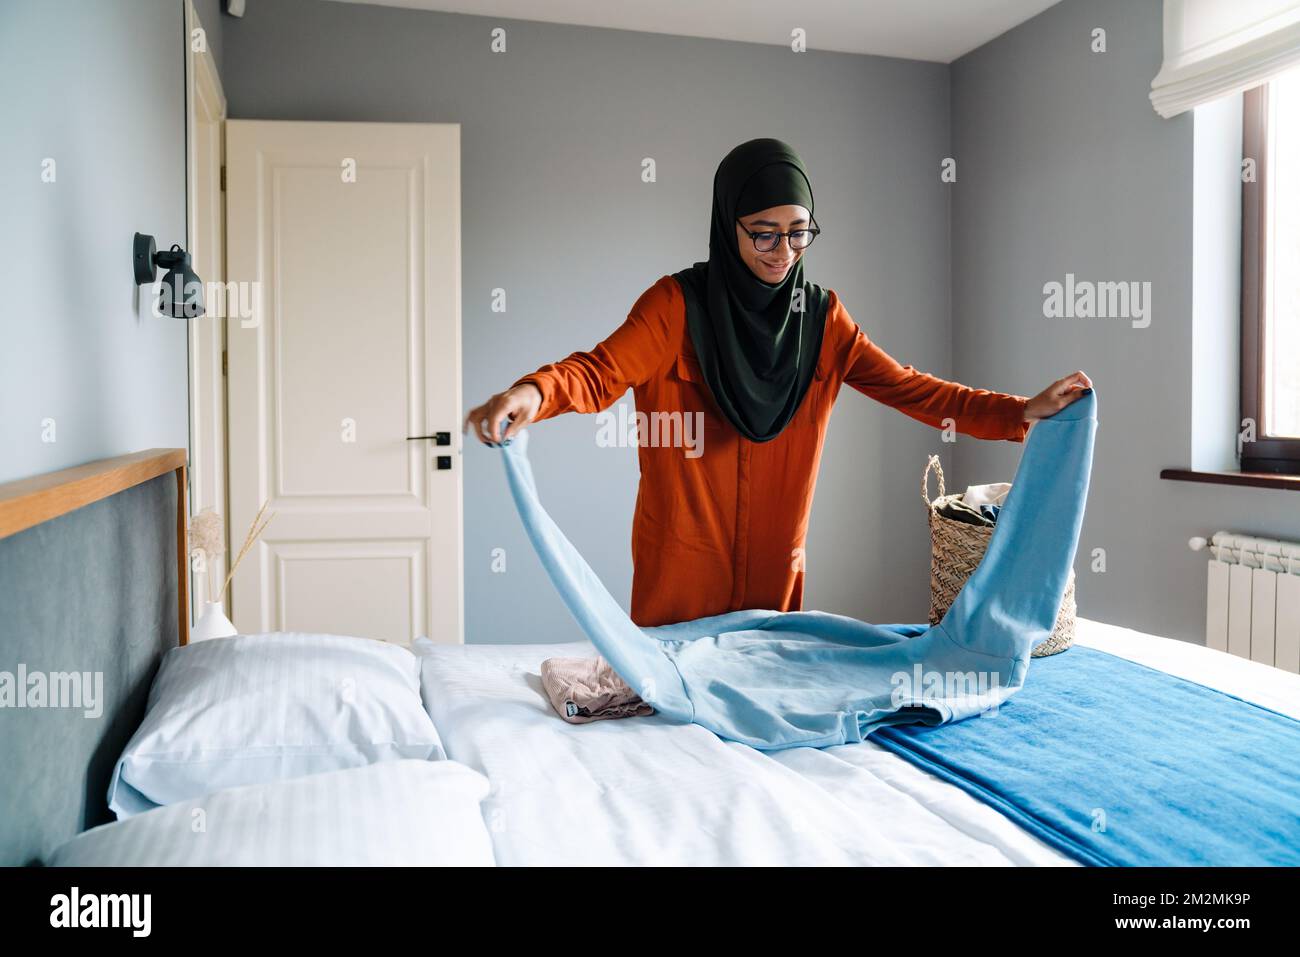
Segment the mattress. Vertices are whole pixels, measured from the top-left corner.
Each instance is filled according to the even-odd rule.
[[[678,724],[659,715],[570,726],[551,710],[540,681],[540,663],[548,657],[595,655],[595,648],[586,640],[562,644],[439,646],[422,643],[424,698],[450,758],[485,773],[492,785],[482,809],[499,865],[1078,865],[978,799],[871,742],[765,753],[719,738],[699,726]],[[1080,618],[1075,641],[1229,693],[1300,719],[1300,676],[1203,647]]]

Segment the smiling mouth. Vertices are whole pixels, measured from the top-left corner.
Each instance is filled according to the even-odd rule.
[[[763,264],[769,269],[775,271],[783,271],[789,268],[791,263],[779,264],[765,263]]]

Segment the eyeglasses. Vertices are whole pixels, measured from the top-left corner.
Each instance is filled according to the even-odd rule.
[[[783,236],[787,237],[791,250],[801,250],[809,247],[820,232],[819,228],[815,226],[786,233],[770,231],[762,231],[758,232],[747,230],[737,218],[737,223],[750,238],[757,252],[770,252],[779,246]]]

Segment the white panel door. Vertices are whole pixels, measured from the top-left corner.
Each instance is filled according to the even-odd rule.
[[[455,124],[371,124],[231,120],[227,127],[227,281],[258,283],[250,298],[251,315],[228,321],[230,541],[236,554],[263,500],[274,520],[238,568],[233,584],[233,620],[239,632],[310,631],[362,636],[405,644],[422,633],[440,642],[463,642],[462,505],[460,407],[460,225],[459,126]],[[449,444],[418,438],[440,432]]]

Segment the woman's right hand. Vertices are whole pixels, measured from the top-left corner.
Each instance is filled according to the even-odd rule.
[[[522,383],[493,396],[485,403],[471,410],[466,417],[462,430],[463,434],[472,425],[480,441],[486,444],[499,444],[509,439],[532,420],[540,408],[543,395],[533,383]],[[500,423],[505,417],[511,420],[503,435],[500,430]]]

